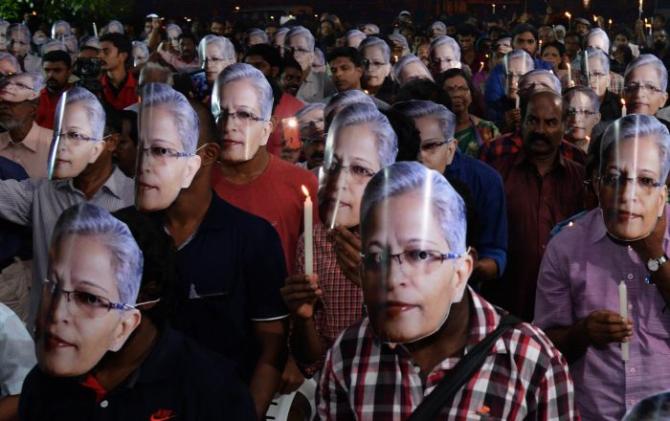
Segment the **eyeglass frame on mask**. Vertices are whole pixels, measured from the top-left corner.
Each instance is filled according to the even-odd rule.
[[[594,116],[598,114],[598,112],[596,112],[588,110],[582,109],[584,110],[579,110],[572,108],[568,108],[565,113],[566,117],[571,118],[572,118],[580,114],[584,116],[585,118],[589,118]]]
[[[648,92],[657,94],[661,94],[665,91],[657,87],[647,83],[642,84],[634,82],[627,84],[623,87],[624,92],[629,93],[629,94],[635,92],[639,90],[644,90]]]
[[[344,170],[347,170],[353,179],[360,184],[364,183],[373,177],[378,172],[376,172],[358,164],[354,165],[349,165],[345,166],[336,161],[334,161],[327,167],[324,165],[323,169],[325,173],[331,176],[339,173]],[[363,170],[362,173],[356,173],[351,170],[355,168],[357,167]]]
[[[75,313],[70,307],[70,314],[78,316],[83,315],[89,318],[97,318],[102,317],[107,313],[113,310],[125,311],[134,310],[136,306],[124,303],[115,303],[105,297],[95,294],[83,291],[75,290],[66,290],[60,287],[57,282],[45,278],[43,282],[43,299],[47,298],[50,300],[57,299],[56,295],[65,296],[68,305],[73,301],[71,296],[75,295],[75,308],[79,311]],[[87,303],[83,300],[93,298],[99,302],[99,304],[91,303]],[[83,309],[87,306],[91,306],[89,311]],[[97,314],[96,310],[101,310]]]
[[[598,177],[597,179],[604,187],[611,188],[616,188],[625,187],[630,181],[636,181],[637,187],[647,194],[651,194],[654,188],[660,187],[664,185],[662,182],[657,181],[650,177],[642,177],[638,176],[633,178],[624,176],[624,173],[618,175],[608,174]]]
[[[446,261],[455,260],[469,254],[469,248],[463,253],[454,253],[452,252],[442,253],[436,250],[427,250],[419,249],[405,250],[395,254],[382,252],[376,253],[360,253],[362,266],[365,271],[379,273],[382,269],[383,265],[386,261],[385,267],[389,267],[393,260],[396,260],[401,267],[404,259],[408,266],[414,269],[415,274],[417,270],[417,265],[435,263],[439,260],[440,265]],[[416,254],[427,253],[426,259],[420,261],[418,254],[415,258],[410,256],[411,252]],[[416,260],[413,264],[409,258]],[[432,257],[432,261],[427,259]],[[370,267],[374,265],[377,267]],[[423,273],[430,273],[428,271]]]
[[[234,116],[234,119],[242,123],[249,124],[250,121],[259,122],[266,122],[270,120],[257,116],[251,112],[242,110],[231,112],[225,109],[221,109],[215,117],[216,124],[220,124],[223,119],[227,120],[230,116]],[[244,115],[248,115],[245,117]]]

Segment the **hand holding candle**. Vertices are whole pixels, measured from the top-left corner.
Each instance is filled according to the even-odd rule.
[[[621,281],[619,285],[619,313],[624,320],[624,322],[628,319],[628,315],[627,288],[625,282]],[[621,342],[622,360],[625,362],[629,360],[629,342]]]
[[[307,188],[303,184],[301,188],[306,197],[304,204],[304,247],[305,248],[304,255],[304,260],[305,268],[304,272],[307,276],[313,274],[313,205]]]
[[[625,99],[621,99],[622,108],[621,109],[621,113],[622,117],[625,117],[627,115],[627,111]]]

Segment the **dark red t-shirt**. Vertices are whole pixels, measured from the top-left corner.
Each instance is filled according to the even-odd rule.
[[[118,110],[122,110],[127,107],[138,102],[137,87],[137,81],[131,72],[128,72],[126,80],[123,86],[116,93],[107,75],[103,74],[101,78],[103,100],[115,109]]]
[[[313,173],[270,154],[270,160],[264,172],[248,184],[235,184],[230,182],[223,177],[219,168],[215,168],[212,175],[212,185],[217,194],[226,201],[237,207],[266,220],[276,229],[282,242],[288,273],[295,273],[294,269],[297,243],[300,236],[303,231],[303,221],[305,197],[301,190],[302,184],[308,189],[313,203],[313,220],[315,225],[318,221],[318,208],[316,198],[316,194],[318,186],[317,179]]]

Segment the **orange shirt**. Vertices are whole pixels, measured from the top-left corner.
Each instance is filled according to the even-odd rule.
[[[294,268],[298,240],[303,230],[303,210],[305,197],[301,190],[301,184],[309,190],[314,209],[313,216],[314,225],[319,222],[316,196],[317,188],[317,179],[314,173],[282,160],[270,154],[270,160],[264,172],[250,183],[244,184],[235,184],[230,182],[223,177],[219,168],[215,168],[212,175],[212,185],[217,194],[226,201],[239,208],[268,221],[277,231],[281,240],[287,266],[288,273],[295,273]]]

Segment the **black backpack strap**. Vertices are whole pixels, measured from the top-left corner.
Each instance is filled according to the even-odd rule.
[[[421,402],[408,419],[408,421],[433,421],[445,404],[449,401],[483,364],[491,349],[496,340],[504,333],[523,321],[510,314],[506,314],[501,317],[500,322],[496,329],[488,335],[471,349],[442,380],[430,394]]]

